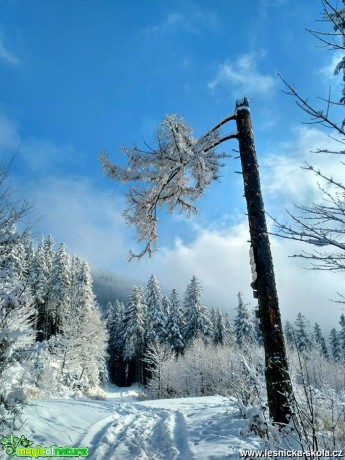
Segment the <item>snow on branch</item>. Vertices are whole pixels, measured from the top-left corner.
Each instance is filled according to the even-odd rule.
[[[99,156],[103,170],[108,177],[123,183],[131,183],[127,194],[128,200],[128,205],[124,212],[125,221],[136,228],[139,242],[145,242],[145,248],[138,254],[130,252],[129,259],[142,257],[147,254],[151,256],[158,239],[157,228],[157,211],[164,207],[171,213],[178,211],[185,214],[189,217],[199,211],[193,203],[197,198],[202,196],[206,188],[215,180],[219,180],[219,169],[225,165],[219,160],[231,156],[224,153],[217,154],[214,149],[218,145],[226,140],[238,137],[236,132],[220,138],[220,127],[225,123],[234,119],[234,115],[226,118],[203,136],[198,139],[192,137],[192,129],[186,124],[184,120],[176,115],[167,115],[160,124],[157,134],[157,149],[140,150],[136,145],[132,149],[125,146],[121,149],[128,159],[128,166],[123,168],[110,162],[104,152]]]

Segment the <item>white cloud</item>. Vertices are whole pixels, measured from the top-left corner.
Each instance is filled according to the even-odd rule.
[[[148,279],[150,273],[154,272],[162,285],[170,289],[174,287],[183,295],[187,285],[194,273],[198,277],[204,289],[204,301],[209,305],[229,310],[233,316],[237,305],[236,295],[240,290],[245,296],[245,300],[254,306],[258,303],[252,296],[252,291],[250,287],[251,277],[249,262],[249,234],[247,221],[238,224],[221,231],[201,230],[193,242],[187,245],[178,240],[172,249],[162,249],[149,261],[139,265],[135,264],[130,272],[140,279]],[[303,312],[312,323],[316,321],[327,329],[337,325],[341,311],[339,306],[329,300],[337,297],[336,292],[341,291],[343,275],[326,272],[309,271],[302,268],[304,264],[294,258],[288,258],[293,254],[302,250],[297,243],[273,238],[271,242],[276,277],[277,287],[283,321],[290,320],[294,321],[299,311]]]
[[[171,13],[162,23],[149,27],[144,30],[145,33],[150,34],[154,34],[159,33],[166,32],[175,28],[183,27],[185,22],[185,20],[183,16],[179,14],[173,13]]]
[[[334,74],[335,69],[338,63],[342,60],[344,56],[344,52],[341,50],[333,52],[328,64],[322,67],[319,71],[320,74],[328,78],[329,79],[333,79],[335,75]]]
[[[33,232],[48,234],[52,234],[58,243],[65,242],[71,252],[75,253],[88,260],[95,267],[110,268],[116,264],[125,263],[130,242],[125,240],[126,231],[124,222],[121,216],[123,205],[119,197],[109,198],[110,192],[103,191],[96,182],[83,176],[78,167],[78,176],[72,174],[71,168],[80,162],[80,156],[72,146],[59,146],[48,140],[36,139],[22,139],[14,123],[5,116],[0,114],[0,129],[1,133],[0,150],[2,160],[7,164],[16,153],[12,169],[9,173],[9,178],[18,194],[23,196],[29,203],[34,205],[33,212],[29,217],[32,222],[38,220],[37,225],[33,228]]]
[[[242,223],[220,232],[200,229],[198,235],[190,244],[186,244],[177,238],[172,248],[160,248],[158,252],[154,254],[152,258],[139,263],[131,264],[131,272],[138,278],[147,279],[151,272],[156,274],[162,285],[170,289],[175,288],[182,294],[194,273],[199,278],[204,289],[205,301],[211,305],[232,308],[236,299],[236,293],[240,290],[248,293],[250,273],[248,254],[249,246],[246,241],[250,238],[245,224]]]
[[[329,60],[328,64],[324,66],[318,71],[321,76],[323,85],[328,84],[331,89],[331,94],[325,96],[325,100],[330,96],[330,100],[337,100],[341,97],[343,83],[341,73],[337,75],[334,73],[337,65],[344,57],[344,51],[335,51]],[[342,110],[338,108],[339,118],[343,117]],[[335,108],[334,105],[332,108],[333,112]]]
[[[72,145],[57,145],[53,142],[49,140],[31,138],[21,144],[19,151],[20,160],[35,174],[49,174],[53,172],[57,175],[61,168],[65,168],[67,164],[71,167],[77,163],[79,159],[79,155],[74,149]]]
[[[3,157],[9,153],[13,155],[19,147],[21,142],[17,130],[15,123],[2,114],[0,114],[0,130],[1,134],[0,145],[0,151]]]
[[[337,151],[342,146],[336,140],[331,138],[324,132],[312,127],[305,126],[294,129],[291,140],[269,146],[264,158],[260,161],[261,165],[260,169],[264,192],[284,206],[288,203],[296,202],[298,204],[309,204],[320,199],[321,195],[317,184],[323,181],[311,171],[307,171],[301,167],[306,167],[306,162],[321,170],[323,174],[345,184],[345,168],[340,164],[338,155],[314,153],[317,149],[325,148]]]
[[[165,20],[158,24],[149,27],[144,30],[144,34],[150,34],[167,33],[173,31],[186,31],[195,34],[199,34],[202,29],[211,29],[215,30],[220,25],[216,14],[211,11],[206,12],[200,10],[191,4],[189,4],[191,10],[186,13],[170,13]]]
[[[125,240],[126,231],[120,210],[124,204],[118,199],[109,197],[107,192],[101,192],[95,183],[83,177],[67,178],[63,179],[46,176],[41,180],[31,184],[26,196],[37,203],[34,210],[36,216],[41,219],[37,226],[40,232],[47,234],[51,233],[55,239],[57,243],[65,242],[70,253],[76,254],[85,259],[95,268],[110,268],[125,262],[128,250],[129,242]]]
[[[278,293],[283,318],[294,320],[298,312],[302,312],[308,318],[311,323],[318,322],[321,326],[326,328],[337,327],[342,308],[330,300],[338,298],[337,292],[342,292],[343,281],[342,283],[343,274],[312,270],[308,270],[309,264],[307,260],[292,258],[291,256],[295,254],[300,254],[303,250],[308,251],[311,247],[296,242],[275,238],[271,238],[272,251],[275,269]]]
[[[265,96],[271,93],[275,86],[275,80],[272,75],[263,73],[258,70],[258,63],[265,53],[264,52],[258,53],[252,52],[241,56],[233,62],[227,60],[220,66],[216,76],[208,85],[208,88],[212,91],[216,90],[219,86],[224,85],[231,88],[233,96],[237,97],[245,95],[247,96],[258,95]]]
[[[22,139],[17,128],[16,124],[5,115],[0,113],[0,130],[1,134],[0,143],[0,153],[3,161],[8,162],[14,156],[16,165],[24,170],[30,171],[30,174],[44,175],[51,174],[55,176],[68,165],[69,169],[73,166],[80,164],[82,160],[81,155],[76,151],[72,145],[57,145],[52,141],[45,139],[35,139],[37,138]]]
[[[0,60],[7,64],[12,65],[16,65],[20,62],[18,58],[6,48],[3,38],[0,35]]]

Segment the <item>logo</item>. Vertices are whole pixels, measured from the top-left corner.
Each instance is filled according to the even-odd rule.
[[[88,457],[88,448],[84,447],[72,447],[68,446],[60,447],[53,445],[49,447],[44,447],[39,445],[33,446],[33,442],[28,439],[23,435],[19,436],[14,436],[12,432],[8,437],[1,437],[1,446],[9,456],[16,457],[29,457],[33,458],[42,457]]]
[[[11,456],[15,455],[17,447],[20,448],[30,448],[30,447],[33,443],[33,441],[29,441],[26,437],[22,435],[20,438],[13,436],[12,432],[9,437],[3,437],[1,440],[1,444],[6,453]]]

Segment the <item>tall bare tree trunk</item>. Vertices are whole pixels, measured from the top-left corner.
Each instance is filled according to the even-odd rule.
[[[256,291],[259,305],[259,315],[262,331],[265,353],[265,374],[269,408],[271,416],[276,423],[288,423],[292,412],[291,404],[293,393],[289,372],[277,293],[275,281],[274,270],[269,241],[257,162],[248,101],[244,99],[243,101],[238,101],[236,107],[237,115],[236,119],[244,185],[244,189],[247,206],[253,257],[252,269],[253,275],[252,287]]]

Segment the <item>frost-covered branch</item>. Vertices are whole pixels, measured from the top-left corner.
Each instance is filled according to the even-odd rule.
[[[215,180],[219,180],[219,168],[225,165],[219,160],[231,156],[224,153],[217,154],[214,149],[219,144],[229,139],[236,138],[237,132],[220,138],[219,128],[227,122],[234,119],[235,115],[231,115],[220,122],[211,130],[198,139],[193,137],[191,128],[186,124],[184,120],[176,115],[167,115],[161,123],[157,135],[157,148],[146,151],[134,146],[133,148],[123,147],[123,153],[128,157],[128,165],[123,168],[110,162],[104,152],[99,156],[103,170],[109,178],[124,183],[132,183],[127,194],[128,205],[124,212],[125,221],[136,228],[139,242],[145,242],[145,248],[138,254],[131,252],[129,258],[140,258],[147,254],[150,256],[154,250],[158,239],[157,228],[158,218],[157,214],[159,209],[165,208],[171,213],[178,211],[185,214],[189,217],[199,211],[193,202],[203,195],[205,189]]]

